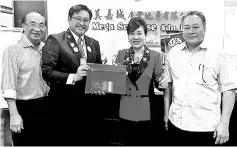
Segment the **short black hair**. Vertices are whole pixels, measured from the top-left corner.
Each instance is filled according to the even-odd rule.
[[[195,15],[199,17],[202,21],[204,29],[206,30],[206,21],[205,17],[202,12],[198,11],[189,11],[187,14],[182,17],[182,25],[184,20],[184,19],[189,16]]]
[[[74,13],[78,13],[82,10],[84,10],[88,12],[89,14],[89,18],[90,16],[89,20],[91,21],[92,17],[93,17],[92,12],[87,6],[80,4],[79,5],[75,5],[70,8],[68,14],[68,15],[71,19]]]
[[[43,18],[44,16],[45,22],[45,26],[47,26],[47,23],[45,17],[42,13],[35,11],[31,11],[27,12],[22,18],[21,23],[22,24],[26,23],[26,19],[28,14],[33,13],[37,13],[41,15]]]
[[[144,28],[145,35],[147,35],[147,25],[145,21],[145,20],[140,17],[135,17],[131,19],[128,24],[127,29],[127,33],[128,35],[135,31],[137,29],[141,26]]]

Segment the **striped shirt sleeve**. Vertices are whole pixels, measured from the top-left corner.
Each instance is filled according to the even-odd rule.
[[[12,46],[8,48],[3,52],[2,64],[1,83],[1,88],[3,95],[1,95],[5,98],[9,98],[16,99],[16,89],[18,80],[18,76],[20,67],[19,60],[19,54],[16,46]]]

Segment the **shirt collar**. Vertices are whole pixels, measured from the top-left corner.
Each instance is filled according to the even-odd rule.
[[[73,36],[76,42],[77,42],[77,41],[79,37],[72,31],[71,31],[70,27],[69,29]],[[82,35],[81,38],[84,43],[84,35]]]
[[[201,50],[206,50],[207,49],[207,45],[205,40],[203,40],[203,42],[194,50],[198,50],[196,49]],[[184,41],[182,50],[189,50],[186,44],[186,41],[185,43]]]
[[[24,33],[23,32],[20,42],[24,48],[31,47],[33,47],[35,50],[35,47],[30,41]],[[41,41],[38,47],[38,51],[42,50],[42,49],[44,45],[45,44]]]

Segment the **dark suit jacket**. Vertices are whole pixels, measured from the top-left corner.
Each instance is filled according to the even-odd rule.
[[[43,47],[42,60],[42,75],[44,80],[50,83],[50,88],[49,97],[51,112],[60,113],[65,113],[66,112],[72,115],[76,114],[81,117],[81,113],[88,117],[87,112],[91,112],[94,107],[93,103],[96,103],[96,101],[91,101],[92,96],[84,94],[86,77],[85,77],[80,81],[76,82],[75,85],[70,85],[66,84],[69,74],[76,73],[78,68],[80,65],[80,53],[74,51],[72,46],[76,46],[76,42],[74,38],[69,29],[67,31],[57,34],[50,35],[47,39],[45,46]],[[89,37],[85,35],[84,37],[86,46],[87,50],[87,63],[102,63],[100,51],[100,47],[98,41]]]

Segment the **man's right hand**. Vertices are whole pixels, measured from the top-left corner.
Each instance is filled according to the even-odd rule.
[[[23,121],[21,116],[18,114],[11,114],[10,117],[10,128],[13,132],[17,133],[21,133],[21,129],[24,129],[23,125]]]
[[[77,72],[73,77],[73,81],[76,82],[82,79],[82,77],[83,77],[87,75],[87,71],[91,68],[90,67],[86,65],[82,65],[78,67]]]

